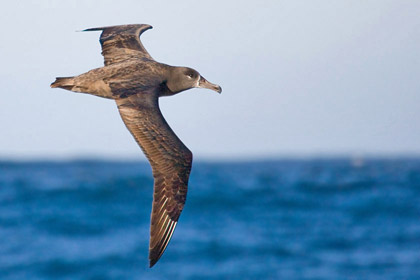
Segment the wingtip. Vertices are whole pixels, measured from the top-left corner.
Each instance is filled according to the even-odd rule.
[[[157,262],[157,260],[149,260],[149,268],[152,268]]]
[[[140,35],[144,32],[148,30],[153,29],[153,26],[152,26],[148,24],[142,24],[138,25],[140,28],[139,27],[140,31]]]
[[[89,28],[82,30],[77,31],[75,32],[79,32],[94,31],[101,31],[105,28],[104,27],[101,27],[97,28]]]
[[[115,28],[134,27],[138,26],[139,27],[144,31],[146,30],[153,29],[153,26],[148,24],[129,24],[125,25],[119,25],[111,26],[99,27],[89,28],[82,30],[77,30],[76,32],[96,31],[102,31],[109,28]]]
[[[161,254],[158,256],[157,257],[152,255],[150,250],[149,253],[149,268],[152,268],[159,260],[162,254]]]

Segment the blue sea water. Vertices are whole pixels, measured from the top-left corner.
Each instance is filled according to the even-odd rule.
[[[148,163],[128,162],[78,161],[70,162],[0,162],[0,279],[247,279],[420,279],[420,159],[367,160],[354,162],[347,159],[328,160],[290,160],[230,163],[194,163],[186,206],[182,214],[173,238],[161,260],[152,269],[148,268],[148,243],[153,181]]]

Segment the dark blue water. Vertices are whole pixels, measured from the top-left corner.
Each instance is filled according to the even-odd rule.
[[[420,279],[420,160],[368,160],[362,163],[344,160],[279,161],[244,163],[195,163],[191,177],[187,203],[172,240],[162,258],[153,269],[148,268],[149,221],[152,196],[152,176],[148,164],[86,161],[78,162],[42,162],[22,163],[0,162],[0,279],[335,279]]]

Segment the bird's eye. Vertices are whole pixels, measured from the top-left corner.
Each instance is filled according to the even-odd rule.
[[[193,73],[190,73],[186,75],[190,78],[193,78],[194,74],[193,76]]]

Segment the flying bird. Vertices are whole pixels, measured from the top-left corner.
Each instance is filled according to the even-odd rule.
[[[140,35],[145,31],[153,27],[146,24],[131,24],[87,29],[82,31],[102,31],[100,39],[105,66],[74,77],[57,77],[55,82],[51,83],[51,88],[60,88],[76,92],[87,93],[101,97],[115,100],[120,114],[123,121],[146,156],[151,165],[154,179],[154,188],[151,218],[149,252],[149,263],[150,267],[156,264],[168,245],[186,201],[188,182],[192,164],[192,153],[175,134],[164,119],[159,107],[159,97],[173,95],[192,88],[206,88],[221,93],[221,86],[209,82],[193,68],[172,66],[155,61],[146,50],[140,40]]]

